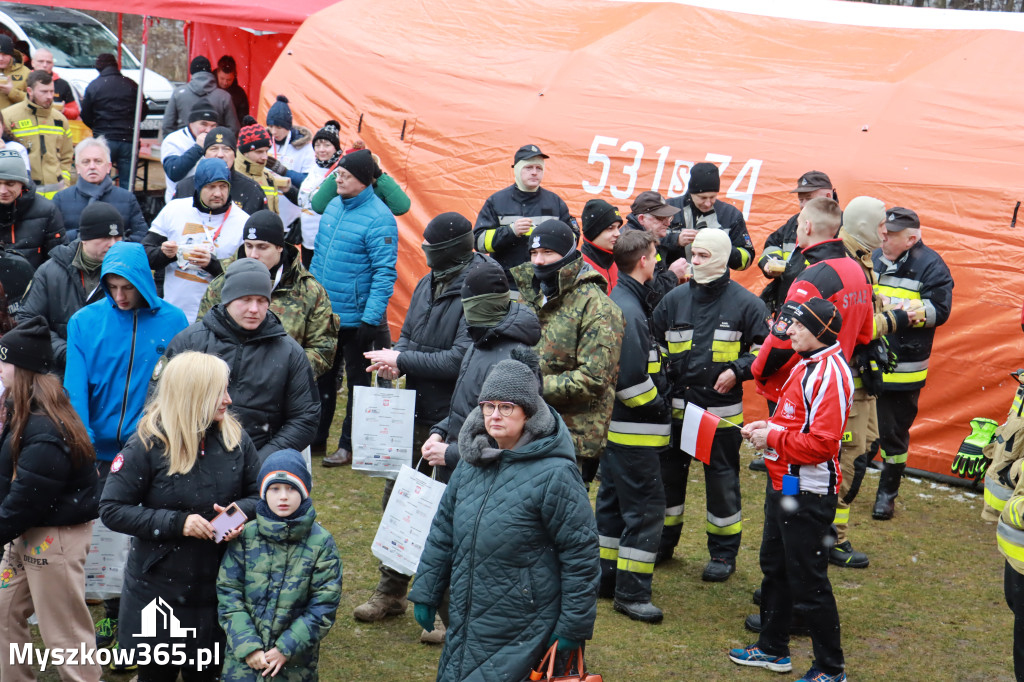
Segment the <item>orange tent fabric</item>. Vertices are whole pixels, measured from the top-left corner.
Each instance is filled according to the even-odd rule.
[[[639,191],[683,192],[691,163],[711,159],[723,169],[722,197],[744,210],[756,246],[798,209],[790,188],[810,168],[828,172],[843,202],[863,193],[918,211],[924,224],[924,240],[943,255],[956,280],[952,318],[939,332],[912,439],[910,466],[945,473],[972,416],[1004,417],[1014,390],[1007,373],[1020,365],[1021,230],[1009,229],[1015,203],[1023,198],[1024,102],[1024,24],[1018,15],[897,8],[828,1],[689,0],[674,3],[553,0],[543,3],[481,3],[468,0],[347,0],[314,15],[298,31],[264,83],[259,108],[264,112],[279,92],[288,94],[297,121],[314,129],[331,117],[344,123],[343,140],[363,139],[412,197],[413,211],[399,219],[401,235],[399,278],[390,311],[393,328],[399,327],[411,290],[426,268],[419,246],[423,225],[436,213],[455,209],[473,219],[488,194],[511,183],[512,150],[534,142],[550,155],[544,185],[562,195],[576,216],[590,197],[603,197],[625,210]],[[736,278],[756,292],[764,283],[755,268]],[[763,403],[748,389],[748,415],[763,414]]]

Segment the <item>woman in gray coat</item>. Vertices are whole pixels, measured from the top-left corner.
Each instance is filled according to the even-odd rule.
[[[599,553],[596,525],[583,482],[577,470],[571,437],[560,416],[540,398],[535,355],[519,351],[496,365],[482,386],[479,406],[470,413],[459,435],[460,464],[452,477],[435,516],[411,594],[417,622],[430,632],[445,589],[450,589],[450,622],[437,676],[439,682],[471,680],[520,682],[540,660],[546,648],[557,640],[560,652],[574,649],[592,636],[596,610]]]

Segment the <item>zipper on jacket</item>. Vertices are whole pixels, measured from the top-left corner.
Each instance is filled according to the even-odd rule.
[[[134,354],[137,337],[138,310],[132,311],[133,317],[133,326],[128,369],[122,400],[121,412],[116,433],[116,437],[119,445],[123,447],[123,442],[121,437],[121,433],[124,423],[131,379],[134,361]]]

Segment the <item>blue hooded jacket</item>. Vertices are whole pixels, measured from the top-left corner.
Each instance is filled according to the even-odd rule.
[[[72,403],[86,427],[100,461],[112,461],[133,432],[144,407],[150,377],[171,339],[188,325],[186,317],[180,309],[158,297],[144,248],[140,243],[120,242],[113,245],[104,258],[101,271],[104,299],[84,307],[71,317],[68,327],[67,360],[64,383]],[[140,292],[145,303],[138,310],[120,311],[109,291],[105,278],[108,273],[125,278]]]

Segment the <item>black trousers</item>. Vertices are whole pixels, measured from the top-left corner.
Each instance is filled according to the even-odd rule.
[[[596,518],[599,536],[601,559],[601,580],[603,585],[614,586],[615,596],[621,600],[646,602],[651,600],[653,572],[663,526],[665,506],[664,487],[661,481],[660,451],[666,448],[624,446],[608,442],[601,458],[601,479],[596,502]]]
[[[706,522],[707,542],[710,557],[731,561],[735,560],[741,541],[741,502],[739,472],[739,454],[742,438],[739,428],[727,427],[718,429],[712,443],[709,465],[705,465]],[[679,435],[682,423],[674,419],[672,427],[672,446],[660,456],[666,507],[665,524],[658,554],[660,560],[670,558],[681,537],[683,509],[685,505],[689,466],[692,458],[679,449]]]
[[[1013,657],[1015,677],[1018,682],[1024,682],[1024,576],[1017,572],[1007,561],[1004,570],[1004,593],[1007,604],[1014,614],[1013,643]]]
[[[895,464],[906,463],[906,456],[909,450],[910,437],[909,432],[918,412],[918,404],[920,389],[908,391],[884,391],[878,396],[876,404],[880,447],[884,461]]]
[[[338,446],[351,451],[351,419],[354,386],[370,386],[371,375],[366,370],[371,363],[362,355],[370,348],[357,347],[356,338],[357,328],[340,328],[337,349],[332,367],[317,380],[317,385],[321,403],[321,417],[317,435],[314,444],[326,444],[336,408],[339,375],[343,370],[347,378],[348,394],[345,417]],[[390,332],[386,321],[379,326],[373,346],[378,349],[390,348]]]
[[[810,629],[815,667],[831,675],[843,672],[845,664],[841,646],[839,617],[828,574],[828,549],[835,540],[831,526],[835,513],[837,494],[821,495],[806,492],[795,496],[784,496],[773,488],[769,477],[767,485],[764,513],[765,518],[760,557],[762,573],[761,621],[763,628],[757,645],[767,653],[777,656],[789,656],[789,634],[793,611],[798,611]]]

